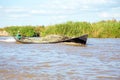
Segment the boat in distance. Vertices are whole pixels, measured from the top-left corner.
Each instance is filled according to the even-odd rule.
[[[88,35],[89,34],[84,34],[86,35],[83,35],[79,37],[72,38],[68,39],[55,41],[51,41],[41,40],[41,38],[33,38],[27,37],[20,39],[20,40],[15,37],[14,37],[16,41],[16,42],[24,44],[45,44],[58,43],[67,42],[71,42],[85,45],[87,41]]]

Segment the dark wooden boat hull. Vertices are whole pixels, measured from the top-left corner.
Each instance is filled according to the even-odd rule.
[[[60,41],[52,42],[46,42],[42,41],[44,42],[40,42],[26,41],[21,40],[23,39],[19,40],[15,38],[16,42],[24,44],[42,44],[55,43],[68,42],[72,42],[76,43],[83,44],[85,45],[87,41],[88,35],[86,34],[84,35],[83,35],[79,37],[69,39]]]

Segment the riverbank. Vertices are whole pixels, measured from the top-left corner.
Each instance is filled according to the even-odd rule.
[[[1,30],[0,32],[0,36],[10,36],[9,33],[4,30]]]
[[[5,27],[3,30],[7,31],[10,35],[15,36],[19,30],[21,34],[22,35],[28,37],[33,37],[34,34],[37,34],[41,36],[54,35],[60,35],[70,37],[76,37],[80,36],[84,34],[88,34],[89,36],[87,37],[92,38],[120,38],[120,21],[114,20],[105,20],[107,21],[102,20],[104,21],[94,22],[96,23],[84,22],[77,22],[69,21],[64,23],[52,25],[44,26],[13,26]]]

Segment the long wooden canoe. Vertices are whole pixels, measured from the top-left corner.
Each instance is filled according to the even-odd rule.
[[[54,42],[46,41],[38,41],[40,40],[37,41],[33,39],[26,38],[24,38],[28,40],[21,39],[19,40],[14,37],[16,41],[16,42],[24,44],[42,44],[55,43],[68,42],[72,42],[76,43],[83,44],[85,45],[87,41],[88,35],[89,34],[84,34],[86,35],[83,35],[79,37],[72,38],[64,40],[58,41],[52,41]]]

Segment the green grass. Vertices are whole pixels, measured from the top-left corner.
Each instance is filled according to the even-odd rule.
[[[43,35],[43,36],[51,34],[56,34],[68,36],[73,37],[79,36],[83,34],[87,34],[90,36],[88,37],[103,38],[120,38],[120,21],[113,20],[109,20],[107,21],[102,21],[94,23],[82,22],[74,22],[70,21],[62,24],[58,24],[51,26],[47,26],[43,32],[42,31]]]
[[[34,33],[34,32],[39,33],[42,29],[43,28],[45,27],[39,26],[35,27],[37,26],[10,26],[8,27],[3,28],[12,36],[15,36],[18,32],[19,30],[22,36],[25,36],[32,37]]]
[[[47,35],[54,34],[66,36],[71,37],[76,37],[84,34],[88,34],[90,36],[88,37],[103,38],[120,38],[120,21],[112,20],[109,20],[105,21],[100,21],[95,23],[83,22],[74,22],[70,21],[65,23],[58,24],[47,26],[15,26],[5,27],[4,29],[12,35],[16,35],[17,31],[19,31],[23,34],[22,35],[28,36],[32,36],[34,32],[36,32],[40,33],[41,36],[45,36]]]

